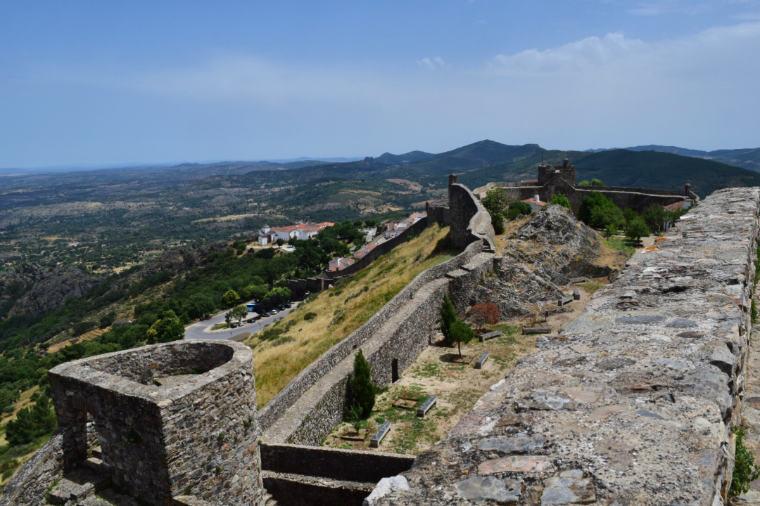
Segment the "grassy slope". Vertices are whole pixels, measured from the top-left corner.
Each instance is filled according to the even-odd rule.
[[[246,342],[254,349],[254,364],[258,406],[266,404],[302,370],[330,348],[364,323],[416,276],[421,272],[450,258],[452,254],[436,252],[436,246],[447,234],[448,229],[432,226],[412,240],[401,245],[379,258],[368,267],[349,280],[321,293],[301,306],[271,328],[254,336]],[[312,319],[304,319],[309,312],[314,315]]]

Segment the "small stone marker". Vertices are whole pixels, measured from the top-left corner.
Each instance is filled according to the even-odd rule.
[[[481,354],[476,362],[475,361],[474,367],[477,369],[482,369],[485,363],[489,357],[489,353],[486,351]]]
[[[479,338],[481,342],[492,339],[498,337],[502,335],[502,331],[494,330],[496,331],[491,331],[480,335]]]
[[[574,300],[575,299],[571,296],[565,296],[558,299],[558,306],[561,307],[568,304]]]
[[[428,396],[418,408],[416,413],[418,417],[424,417],[429,410],[437,403],[437,396]]]
[[[574,300],[580,300],[581,296],[581,294],[579,290],[577,289],[573,289],[572,295]]]
[[[391,425],[389,421],[386,421],[380,426],[375,434],[371,437],[370,442],[370,447],[377,448],[386,435],[389,433]]]
[[[547,334],[551,333],[551,327],[545,326],[536,326],[534,327],[523,327],[521,332],[525,335],[538,334]]]

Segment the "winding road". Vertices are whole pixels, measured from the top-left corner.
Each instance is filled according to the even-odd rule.
[[[275,315],[264,317],[252,323],[247,323],[232,329],[211,330],[215,324],[224,323],[226,310],[221,312],[208,319],[186,326],[185,331],[184,339],[188,340],[211,339],[220,339],[241,341],[251,334],[256,333],[285,317],[300,304],[296,302],[286,309],[279,312]]]

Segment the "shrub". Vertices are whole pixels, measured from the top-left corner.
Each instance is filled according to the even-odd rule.
[[[568,209],[571,209],[571,204],[569,200],[566,195],[560,194],[556,194],[551,197],[550,204],[555,205],[559,205]]]
[[[529,215],[532,211],[531,207],[528,203],[520,201],[521,202],[514,202],[510,203],[506,213],[506,219],[512,220],[522,215]]]
[[[375,400],[376,389],[371,380],[371,375],[370,366],[360,349],[354,359],[353,372],[349,379],[347,386],[347,394],[346,411],[344,415],[347,420],[354,421],[368,418],[374,406]]]
[[[505,232],[504,219],[503,215],[499,213],[491,213],[491,222],[494,229],[495,234],[500,235]]]
[[[472,306],[470,310],[470,319],[477,325],[482,326],[485,324],[495,324],[499,322],[501,318],[499,307],[493,303],[480,303]]]
[[[760,478],[760,468],[755,463],[753,455],[744,444],[745,430],[738,426],[734,431],[735,435],[735,460],[733,473],[729,492],[729,496],[735,497],[747,492],[752,481]]]
[[[314,320],[317,316],[317,314],[313,312],[307,312],[304,316],[304,320],[309,321]]]
[[[641,238],[650,234],[650,232],[644,220],[641,217],[637,216],[629,220],[625,227],[625,233],[628,240],[635,244],[639,244]]]

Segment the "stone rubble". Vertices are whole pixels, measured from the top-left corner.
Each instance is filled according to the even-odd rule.
[[[717,191],[689,213],[654,248],[636,253],[616,281],[597,292],[584,313],[558,335],[541,339],[539,352],[522,359],[506,378],[492,387],[441,443],[419,457],[410,471],[403,473],[411,489],[393,491],[370,504],[604,504],[627,505],[670,504],[723,505],[733,466],[731,429],[739,422],[750,326],[750,305],[754,284],[760,190],[754,187]]]

